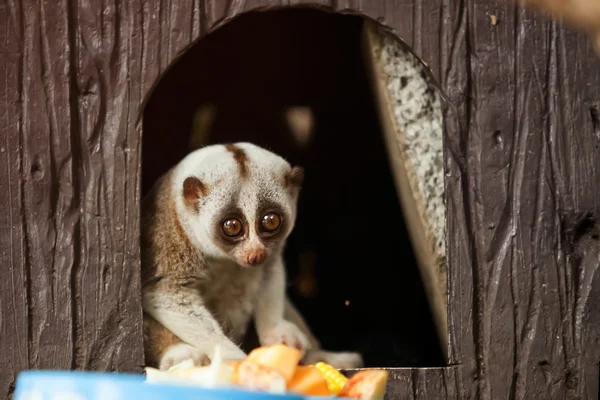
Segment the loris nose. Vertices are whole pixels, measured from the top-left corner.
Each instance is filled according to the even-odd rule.
[[[252,252],[248,255],[247,260],[248,264],[252,265],[256,265],[260,264],[264,261],[265,257],[265,252],[261,250],[257,250]]]

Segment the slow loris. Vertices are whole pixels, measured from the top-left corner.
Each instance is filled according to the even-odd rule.
[[[304,363],[324,361],[338,368],[353,368],[362,366],[362,357],[357,353],[324,351],[285,294],[285,268],[282,254],[285,243],[295,223],[297,201],[303,178],[303,169],[293,166],[277,155],[248,142],[226,145],[212,145],[192,152],[170,171],[158,180],[144,201],[142,213],[142,266],[145,350],[147,364],[163,369],[190,358],[203,365],[212,357],[216,343],[220,345],[225,359],[234,360],[245,358],[246,354],[239,348],[250,322],[254,321],[260,345],[270,345],[281,342],[304,350]]]

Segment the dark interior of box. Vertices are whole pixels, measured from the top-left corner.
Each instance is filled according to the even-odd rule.
[[[289,287],[288,292],[326,349],[362,352],[367,366],[442,366],[444,361],[404,221],[384,143],[375,102],[362,59],[360,45],[362,19],[306,9],[297,9],[245,14],[197,42],[161,79],[145,109],[143,128],[143,193],[147,192],[155,180],[188,153],[193,114],[201,104],[213,104],[217,111],[207,143],[250,141],[282,155],[292,163],[302,165],[306,171],[304,188],[301,194],[297,224],[286,249]],[[283,117],[285,109],[291,106],[310,106],[314,115],[314,137],[305,148],[296,144]]]

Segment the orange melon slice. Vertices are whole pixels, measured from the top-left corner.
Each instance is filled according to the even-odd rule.
[[[328,388],[327,382],[321,373],[313,366],[298,366],[291,380],[287,386],[289,391],[308,396],[330,396],[333,394]]]
[[[339,397],[358,399],[383,400],[387,384],[388,375],[388,371],[382,370],[364,370],[358,372],[350,377],[348,381],[338,396]]]
[[[277,371],[260,365],[251,361],[246,360],[241,362],[238,366],[236,373],[237,384],[242,387],[249,390],[280,394],[284,394],[286,391],[286,384],[284,379]]]
[[[229,366],[233,369],[232,378],[232,383],[236,385],[239,383],[239,378],[238,374],[239,366],[241,365],[242,361],[225,361],[224,364]]]
[[[260,347],[250,352],[247,359],[261,366],[277,371],[285,379],[286,383],[289,383],[293,376],[302,356],[300,350],[281,344],[275,344],[277,345]]]

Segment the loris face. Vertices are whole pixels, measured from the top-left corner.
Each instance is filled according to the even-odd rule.
[[[295,223],[297,199],[303,176],[302,169],[298,167],[292,168],[282,157],[249,143],[239,143],[231,145],[218,145],[206,147],[190,154],[175,168],[174,189],[178,195],[178,213],[186,231],[191,238],[208,258],[229,259],[244,267],[256,266],[264,263],[282,248]]]

